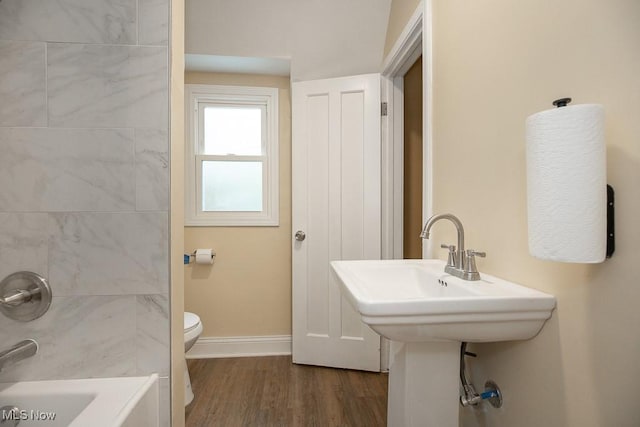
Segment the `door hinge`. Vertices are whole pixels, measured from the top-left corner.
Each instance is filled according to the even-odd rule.
[[[381,105],[381,116],[387,116],[388,114],[388,106],[387,102],[382,102]]]

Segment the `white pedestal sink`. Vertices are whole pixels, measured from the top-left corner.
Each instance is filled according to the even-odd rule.
[[[530,339],[539,332],[555,306],[555,297],[483,273],[481,281],[465,281],[444,273],[444,262],[439,260],[386,260],[382,261],[335,261],[331,264],[339,279],[342,292],[361,316],[363,321],[380,334],[393,341],[390,367],[388,409],[388,426],[458,427],[459,395],[459,355],[461,342],[486,342]]]

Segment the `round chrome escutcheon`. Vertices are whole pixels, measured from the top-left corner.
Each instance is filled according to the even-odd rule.
[[[52,297],[51,289],[46,279],[38,274],[32,272],[22,271],[9,275],[0,282],[0,312],[12,319],[27,322],[41,317],[48,309],[51,303]]]

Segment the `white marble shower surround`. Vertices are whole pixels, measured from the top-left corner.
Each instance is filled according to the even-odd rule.
[[[136,44],[137,33],[136,26],[136,0],[7,0],[0,2],[0,38],[5,39],[30,40],[39,40],[63,42],[130,44]]]
[[[0,341],[13,343],[18,335],[35,339],[40,345],[38,353],[27,361],[18,363],[2,372],[2,381],[18,381],[142,375],[156,373],[162,376],[168,376],[170,359],[167,350],[170,336],[159,326],[169,321],[168,295],[118,295],[114,296],[84,296],[54,297],[51,308],[44,316],[28,324],[10,320],[0,322]]]
[[[120,376],[135,375],[135,328],[130,328],[135,322],[135,296],[111,296],[93,297],[54,297],[49,311],[42,317],[28,324],[9,320],[0,323],[0,339],[4,342],[12,342],[17,334],[34,339],[39,343],[39,352],[27,361],[18,363],[2,371],[2,381],[15,381]],[[94,374],[99,368],[101,375]]]
[[[59,296],[76,295],[98,295],[155,294],[168,292],[168,214],[164,212],[123,212],[119,213],[71,213],[49,214],[49,278],[54,293]]]
[[[110,211],[135,210],[135,176],[134,129],[62,129],[40,128],[0,128],[0,181],[9,185],[0,185],[0,211]]]
[[[145,129],[136,129],[135,136],[136,188],[136,211],[156,210],[169,211],[169,194],[166,190],[170,184],[168,144],[168,134],[167,130]]]
[[[50,279],[54,297],[50,311],[38,320],[26,323],[0,319],[0,341],[9,344],[32,337],[40,343],[39,354],[0,372],[0,381],[35,380],[144,375],[156,372],[161,376],[161,401],[169,402],[169,233],[168,46],[169,0],[1,0],[0,11],[0,139],[0,276],[21,270],[32,270]],[[162,412],[163,425],[168,425],[168,412]]]
[[[0,80],[0,126],[45,126],[47,122],[46,101],[45,58],[46,44],[42,43],[4,40],[0,40],[0,76],[3,76]]]
[[[167,129],[168,123],[168,56],[166,47],[117,46],[58,43],[49,43],[47,51],[47,88],[49,125],[53,127],[125,127]]]
[[[157,373],[162,377],[169,377],[170,361],[165,349],[169,348],[169,341],[170,337],[165,330],[158,328],[158,325],[163,325],[168,323],[170,318],[169,303],[168,295],[136,295],[136,375],[140,375],[152,373]]]
[[[44,213],[0,213],[0,277],[5,277],[17,271],[31,270],[48,278],[48,240],[47,233],[48,215]]]
[[[167,12],[168,4],[168,0],[138,0],[139,20],[139,44],[144,45],[156,45],[167,46],[169,33],[168,29],[169,23],[169,15]]]

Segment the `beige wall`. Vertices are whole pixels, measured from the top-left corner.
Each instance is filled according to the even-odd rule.
[[[387,56],[402,31],[420,3],[420,0],[392,0],[387,29],[383,59]]]
[[[505,405],[501,410],[486,409],[486,414],[465,410],[464,425],[538,427],[639,426],[640,420],[637,398],[637,383],[640,376],[640,196],[640,4],[637,0],[525,1],[495,0],[478,2],[461,0],[435,0],[433,6],[434,76],[434,211],[458,214],[465,226],[467,247],[487,251],[487,258],[479,261],[479,269],[556,295],[558,302],[556,311],[537,338],[524,342],[475,345],[479,358],[472,361],[474,383],[481,387],[487,377],[497,381],[505,395]],[[616,189],[617,250],[613,258],[599,265],[575,265],[541,261],[528,255],[527,240],[524,120],[531,114],[551,107],[553,99],[571,95],[576,103],[602,103],[605,109],[609,183]],[[437,225],[436,243],[456,241],[452,227]]]
[[[279,87],[279,129],[280,203],[279,207],[280,223],[279,227],[185,227],[185,251],[190,252],[197,248],[213,248],[217,253],[214,266],[190,265],[184,269],[185,287],[185,310],[198,313],[204,326],[203,337],[291,335],[291,124],[290,81],[288,77],[187,72],[184,77],[187,84],[216,84]]]

